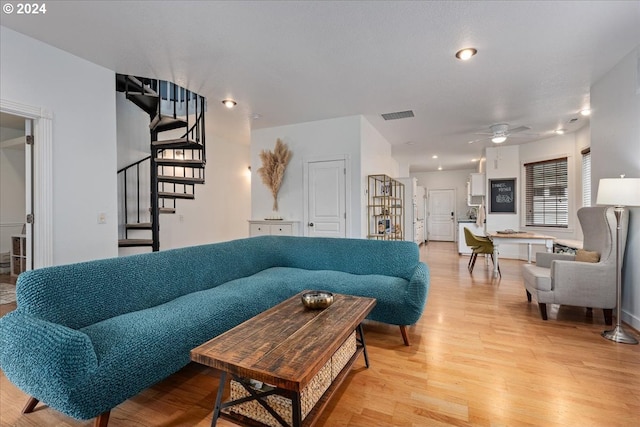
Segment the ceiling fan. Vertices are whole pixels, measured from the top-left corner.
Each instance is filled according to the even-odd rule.
[[[468,143],[473,143],[482,141],[490,139],[494,143],[499,144],[505,142],[509,136],[518,136],[513,134],[532,129],[526,126],[522,126],[510,129],[508,124],[504,123],[500,123],[498,124],[494,124],[489,127],[491,133],[483,132],[476,133],[476,135],[490,135],[490,136],[471,141]],[[527,134],[526,136],[532,136]]]

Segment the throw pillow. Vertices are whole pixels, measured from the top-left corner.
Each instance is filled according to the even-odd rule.
[[[582,249],[578,249],[576,253],[575,261],[577,261],[595,263],[599,262],[600,258],[600,254],[597,252],[593,251],[589,251]]]

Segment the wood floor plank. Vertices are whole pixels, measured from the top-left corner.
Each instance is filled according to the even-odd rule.
[[[601,311],[595,310],[590,318],[581,307],[548,306],[549,321],[541,321],[536,302],[528,303],[520,274],[521,261],[501,259],[502,279],[494,279],[484,260],[478,260],[472,274],[467,271],[468,258],[459,256],[453,243],[432,242],[421,248],[421,257],[431,268],[431,288],[425,313],[418,323],[407,328],[412,345],[404,346],[397,327],[371,322],[364,325],[371,367],[367,370],[359,360],[320,418],[316,427],[429,427],[452,426],[496,427],[531,426],[560,427],[588,426],[627,427],[640,425],[640,347],[609,342],[599,335],[606,327]],[[209,426],[219,376],[214,370],[191,363],[178,373],[140,393],[112,410],[109,427],[202,427]],[[42,405],[29,415],[19,414],[28,398],[0,374],[0,426],[32,427],[37,426],[90,427],[93,421],[76,421]],[[235,426],[229,420],[219,420],[220,427]],[[8,311],[14,307],[0,307],[0,314]]]

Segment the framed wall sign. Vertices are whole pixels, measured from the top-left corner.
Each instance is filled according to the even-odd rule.
[[[489,203],[489,213],[509,213],[516,214],[516,178],[507,178],[505,179],[489,179],[490,194]]]

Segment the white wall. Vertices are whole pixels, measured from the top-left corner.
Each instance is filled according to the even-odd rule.
[[[44,108],[52,112],[53,118],[53,264],[63,264],[78,261],[117,256],[116,209],[116,179],[115,74],[109,70],[1,26],[0,28],[0,95],[3,99],[27,105]],[[107,224],[98,224],[97,218],[100,212],[106,213]]]
[[[367,213],[368,196],[367,192],[368,186],[368,176],[382,174],[392,177],[399,177],[399,169],[398,162],[391,156],[392,148],[388,141],[375,129],[367,119],[361,116],[361,131],[360,166],[361,170],[360,174],[361,178],[360,184],[355,191],[359,191],[360,197],[361,214],[359,218],[360,224],[360,237],[366,237],[368,233],[367,226]]]
[[[207,150],[207,160],[204,185],[195,185],[195,200],[177,200],[175,215],[160,215],[160,235],[161,249],[167,249],[243,238],[249,236],[247,220],[251,212],[250,192],[252,179],[248,169],[249,163],[249,146],[226,142],[208,134],[206,142]]]
[[[511,146],[507,145],[486,148],[486,163],[485,168],[487,183],[491,179],[516,178],[516,213],[490,213],[491,208],[489,194],[486,198],[486,228],[487,232],[495,232],[499,230],[510,229],[517,230],[521,229],[521,223],[520,218],[523,214],[523,208],[521,203],[523,191],[521,173],[520,152],[521,146],[515,145]],[[507,258],[527,258],[522,253],[526,253],[526,248],[522,248],[516,244],[506,244],[500,246],[500,256]],[[542,155],[541,149],[539,155]]]
[[[259,155],[262,150],[273,151],[277,139],[280,138],[293,153],[280,189],[278,199],[279,209],[278,214],[287,220],[302,221],[304,212],[303,162],[317,159],[342,158],[346,155],[350,160],[352,191],[361,187],[360,169],[359,164],[361,123],[360,116],[347,117],[269,128],[253,130],[251,137],[251,163],[252,171],[251,194],[251,217],[244,218],[247,231],[249,226],[246,221],[250,219],[263,219],[273,215],[272,208],[273,200],[270,192],[261,179],[257,171],[261,166]],[[351,211],[349,228],[352,234],[359,233],[361,201],[359,197],[351,197]],[[301,228],[301,234],[305,234]]]
[[[249,146],[226,141],[215,136],[211,130],[215,128],[205,115],[207,161],[205,169],[205,184],[195,186],[195,200],[176,200],[176,214],[160,214],[160,250],[197,245],[248,237],[248,226],[246,220],[250,215],[250,207],[251,175],[248,169],[249,163]],[[118,136],[118,167],[121,168],[148,156],[150,151],[149,116],[119,93],[117,98]],[[148,211],[149,199],[149,170],[146,161],[141,171],[143,183],[141,187],[146,190],[141,201],[141,211]],[[133,248],[119,248],[119,255],[123,256],[138,253],[150,252],[148,247]],[[129,232],[129,238],[151,238],[151,232],[147,230]],[[149,221],[149,214],[145,217],[141,216],[141,222]],[[136,210],[129,208],[130,213]]]
[[[440,189],[456,189],[456,214],[457,218],[466,217],[470,208],[467,204],[466,195],[467,189],[466,185],[470,174],[477,171],[471,170],[440,171],[436,172],[419,172],[411,173],[411,177],[417,178],[419,186],[424,186],[427,195],[429,190]]]
[[[640,178],[640,44],[616,65],[610,72],[591,87],[591,106],[593,113],[591,120],[592,192],[592,196],[595,203],[599,180],[603,178],[615,178],[623,173],[630,178]],[[640,207],[630,208],[630,222],[623,271],[623,291],[622,300],[623,320],[640,330],[640,254]]]
[[[350,215],[348,215],[348,237],[365,237],[366,233],[367,175],[372,174],[386,174],[390,176],[398,176],[398,162],[391,157],[391,146],[373,126],[361,115],[256,130],[252,131],[251,155],[252,177],[252,198],[251,219],[263,219],[272,215],[272,197],[268,189],[262,182],[257,172],[261,165],[259,154],[262,150],[273,150],[278,137],[287,145],[293,154],[285,175],[278,198],[279,208],[279,215],[288,220],[303,221],[304,209],[303,167],[305,161],[347,158],[351,191]]]

